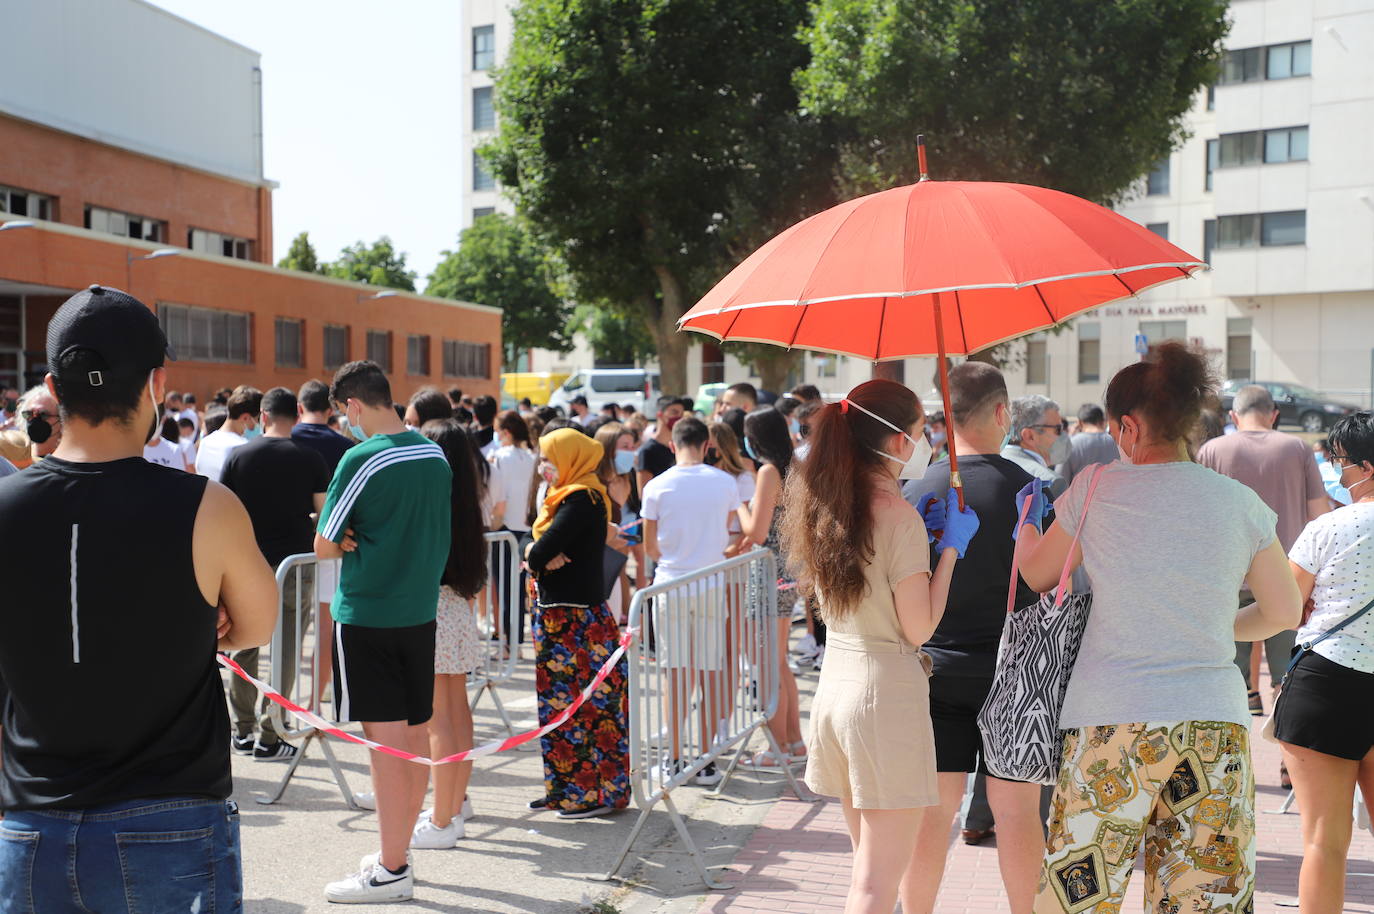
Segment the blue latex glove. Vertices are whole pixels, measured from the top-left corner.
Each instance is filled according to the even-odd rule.
[[[1033,524],[1039,531],[1043,520],[1047,515],[1052,507],[1045,490],[1045,481],[1038,478],[1034,478],[1019,491],[1015,498],[1016,511],[1018,519],[1013,530],[1013,540],[1017,539],[1023,522],[1019,520],[1023,506],[1027,499],[1031,499],[1031,503],[1026,515],[1024,524]]]
[[[957,491],[951,487],[945,501],[946,521],[940,544],[942,548],[955,548],[959,557],[963,558],[971,540],[979,529],[979,520],[975,512],[970,507],[959,508]]]
[[[937,496],[931,494],[918,508],[928,533],[928,542],[935,542],[938,535],[945,529],[947,516],[947,512],[945,502]]]

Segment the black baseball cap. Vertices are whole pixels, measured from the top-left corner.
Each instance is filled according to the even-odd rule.
[[[138,377],[176,357],[154,313],[139,300],[120,290],[95,284],[75,294],[60,306],[48,325],[46,349],[50,370],[61,384],[85,384],[92,387],[104,386],[106,375],[130,379]],[[86,356],[80,360],[81,370],[63,373],[63,361],[77,350],[85,350]]]

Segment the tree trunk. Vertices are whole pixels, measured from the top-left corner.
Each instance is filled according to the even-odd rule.
[[[755,364],[758,370],[762,388],[775,393],[781,394],[787,382],[787,377],[796,366],[801,353],[778,348],[777,353],[754,358]]]
[[[690,340],[687,333],[678,329],[677,322],[687,309],[683,288],[676,275],[666,266],[656,264],[653,268],[660,287],[661,301],[656,310],[652,304],[648,308],[650,330],[657,344],[660,369],[660,390],[667,395],[687,395],[695,392],[687,390],[686,364]]]

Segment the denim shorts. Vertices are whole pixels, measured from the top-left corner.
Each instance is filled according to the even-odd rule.
[[[88,911],[151,914],[176,911],[203,914],[239,914],[242,910],[242,879],[238,807],[232,800],[214,800],[192,796],[142,799],[78,810],[13,810],[0,823],[0,914],[83,914]]]

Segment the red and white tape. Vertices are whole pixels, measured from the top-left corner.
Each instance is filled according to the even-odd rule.
[[[460,762],[509,750],[538,738],[558,728],[568,721],[608,677],[637,634],[637,629],[627,629],[620,637],[618,646],[570,706],[544,726],[501,740],[492,742],[436,760],[385,745],[345,731],[311,711],[294,703],[264,682],[247,674],[241,666],[224,654],[216,655],[219,663],[255,687],[267,698],[290,712],[302,722],[332,736],[405,760],[429,766]]]

